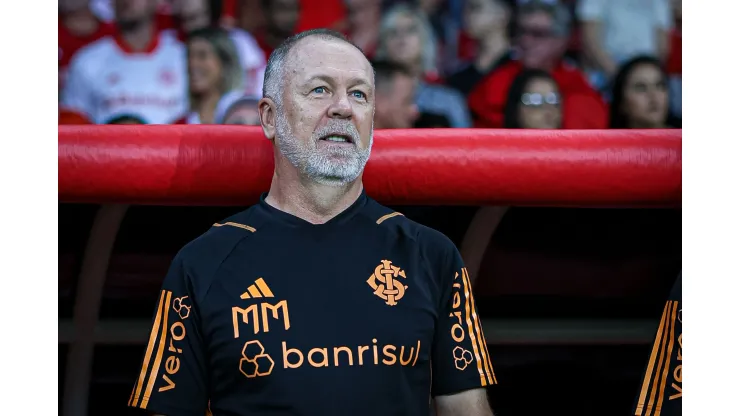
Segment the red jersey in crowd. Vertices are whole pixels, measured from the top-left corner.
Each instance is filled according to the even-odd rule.
[[[605,129],[608,125],[608,112],[607,107],[601,96],[590,86],[586,78],[577,68],[566,63],[562,62],[550,73],[558,85],[563,99],[563,129]],[[504,63],[488,75],[473,89],[468,98],[468,104],[473,115],[475,127],[488,128],[503,128],[504,111],[509,88],[516,77],[523,69],[522,64],[514,59]]]

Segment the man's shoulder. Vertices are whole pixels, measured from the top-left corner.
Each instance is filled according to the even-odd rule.
[[[253,224],[255,207],[251,207],[215,223],[207,230],[184,246],[177,255],[189,267],[200,267],[220,264],[234,249],[238,245],[254,236],[258,229]]]
[[[456,249],[455,245],[446,235],[439,231],[410,219],[403,214],[402,209],[398,211],[383,205],[373,200],[369,200],[371,205],[365,214],[373,219],[380,230],[395,234],[399,237],[407,238],[410,243],[418,245],[422,251],[427,252],[441,253],[447,251]]]
[[[85,68],[89,68],[92,66],[105,64],[114,52],[115,42],[112,35],[106,35],[84,46],[75,52],[70,65],[80,66]]]

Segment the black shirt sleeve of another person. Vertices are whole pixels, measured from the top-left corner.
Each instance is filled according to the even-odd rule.
[[[432,396],[448,395],[471,389],[497,384],[477,308],[472,292],[472,285],[460,254],[452,242],[446,239],[447,244],[442,245],[444,252],[438,254],[437,260],[441,263],[440,268],[442,295],[438,323],[432,349]]]
[[[637,416],[681,416],[682,403],[682,276],[679,274],[664,308],[641,384],[632,413]]]
[[[200,318],[198,308],[198,288],[194,285],[185,255],[182,250],[174,259],[164,280],[155,311],[150,335],[141,366],[138,378],[135,382],[128,405],[134,407],[146,410],[151,413],[172,416],[189,415],[206,416],[208,402],[207,373],[204,346],[200,329]]]

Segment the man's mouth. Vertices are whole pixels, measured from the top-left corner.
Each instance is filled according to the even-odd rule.
[[[319,140],[324,141],[336,143],[346,143],[353,144],[354,142],[351,136],[344,135],[340,134],[332,134],[323,137]]]

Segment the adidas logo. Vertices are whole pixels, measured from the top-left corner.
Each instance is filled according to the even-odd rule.
[[[275,296],[267,285],[263,278],[259,277],[254,284],[248,287],[246,292],[242,293],[240,296],[241,299],[260,298],[271,298]]]

